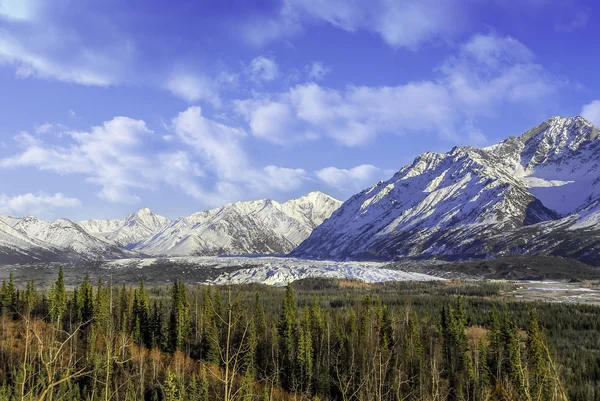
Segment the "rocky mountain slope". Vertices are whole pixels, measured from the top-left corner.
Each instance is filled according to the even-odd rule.
[[[574,257],[592,263],[600,263],[600,171],[597,164],[600,159],[599,130],[581,117],[554,117],[518,137],[511,137],[496,145],[482,149],[458,146],[447,153],[426,153],[416,158],[412,164],[404,167],[391,178],[353,196],[291,254],[298,257],[344,259],[348,258],[391,259],[404,256],[423,257],[440,256],[457,259],[515,254],[544,254]]]

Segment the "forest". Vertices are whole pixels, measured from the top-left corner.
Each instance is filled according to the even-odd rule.
[[[18,286],[11,278],[3,282],[0,291],[1,316],[0,347],[0,400],[124,400],[180,401],[287,400],[432,400],[600,400],[600,308],[588,305],[522,302],[502,296],[509,284],[453,281],[429,283],[409,282],[370,284],[348,280],[310,279],[279,288],[256,285],[231,286],[185,285],[181,283],[149,288],[144,285],[113,287],[109,276],[92,284],[87,275],[77,287],[66,288],[62,270],[50,288],[38,289],[33,281]]]

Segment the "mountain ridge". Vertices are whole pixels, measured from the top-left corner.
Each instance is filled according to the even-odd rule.
[[[519,136],[511,136],[497,144],[483,148],[456,146],[446,153],[427,152],[416,157],[413,162],[403,167],[388,180],[379,183],[351,197],[323,224],[315,229],[307,240],[292,252],[292,256],[325,259],[381,258],[390,259],[408,256],[462,258],[499,256],[507,254],[545,254],[574,257],[590,262],[600,250],[600,241],[588,231],[600,232],[600,169],[596,160],[600,160],[600,131],[588,121],[580,117],[553,117]]]
[[[0,263],[55,262],[173,255],[179,256],[228,253],[238,254],[253,253],[288,253],[303,240],[342,203],[321,192],[312,192],[299,198],[280,203],[269,199],[234,202],[212,209],[202,211],[173,220],[152,212],[149,208],[141,208],[121,219],[91,219],[78,221],[62,218],[51,221],[42,220],[34,216],[18,217],[0,214]],[[220,225],[234,230],[213,232],[212,237],[206,235]]]

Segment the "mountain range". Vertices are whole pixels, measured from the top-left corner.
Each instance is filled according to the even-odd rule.
[[[512,136],[495,145],[482,148],[458,146],[446,153],[426,152],[398,171],[388,180],[379,182],[342,203],[320,192],[312,192],[300,198],[281,203],[271,200],[237,202],[172,220],[143,208],[123,219],[73,221],[63,218],[49,222],[33,217],[0,216],[0,264],[46,261],[98,260],[158,256],[269,254],[289,254],[297,258],[343,260],[392,260],[407,257],[457,260],[518,255],[544,255],[574,258],[590,264],[600,265],[600,131],[582,117],[553,117],[519,136]]]
[[[302,197],[281,203],[271,200],[237,202],[172,220],[154,213],[145,207],[123,219],[71,221],[63,218],[52,221],[45,221],[32,216],[22,217],[0,215],[0,264],[130,258],[149,256],[177,256],[233,254],[261,254],[288,253],[309,236],[312,230],[332,214],[342,203],[320,192],[312,192]]]
[[[410,164],[402,168],[388,181],[382,181],[350,198],[331,217],[313,231],[309,238],[292,252],[292,256],[321,259],[392,259],[406,257],[460,259],[499,256],[510,254],[565,256],[600,265],[600,131],[582,117],[552,117],[547,121],[517,137],[512,136],[498,144],[484,148],[456,147],[446,153],[427,152],[419,156]]]

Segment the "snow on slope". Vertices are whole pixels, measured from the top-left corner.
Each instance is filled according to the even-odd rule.
[[[202,254],[208,255],[227,254],[280,254],[289,252],[309,235],[312,229],[328,217],[342,203],[324,194],[313,192],[301,198],[283,203],[270,200],[263,200],[231,203],[219,208],[196,213],[176,220],[152,237],[138,245],[135,249],[147,254],[172,256]]]

